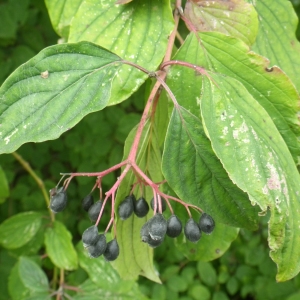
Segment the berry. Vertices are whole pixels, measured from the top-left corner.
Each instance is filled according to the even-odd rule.
[[[187,239],[190,241],[195,243],[200,240],[201,236],[201,232],[199,227],[197,223],[191,217],[187,222],[184,228],[184,232]]]
[[[103,255],[107,261],[112,261],[116,259],[119,255],[119,246],[116,239],[114,239],[107,243],[106,249]]]
[[[94,225],[86,229],[83,233],[82,238],[83,246],[86,247],[93,245],[97,242],[98,238],[98,228]]]
[[[125,198],[120,204],[118,210],[119,215],[122,220],[125,220],[129,218],[133,212],[134,208],[133,201],[137,201],[136,200],[134,195],[130,195],[126,197]]]
[[[90,194],[86,196],[82,201],[82,207],[87,213],[89,209],[93,204],[94,202],[93,196]]]
[[[52,193],[50,201],[50,209],[55,213],[57,213],[61,211],[66,207],[67,203],[67,195],[65,190],[64,192],[64,187],[60,187],[59,189],[53,192],[52,190]]]
[[[182,224],[180,220],[176,215],[172,215],[167,221],[167,230],[166,234],[170,237],[174,238],[179,236],[182,230]]]
[[[209,215],[205,213],[204,212],[200,218],[199,223],[200,230],[207,234],[211,234],[213,232],[215,225],[215,223],[212,217]]]
[[[100,211],[102,207],[103,202],[100,200],[96,202],[89,208],[88,213],[89,217],[92,222],[96,222],[98,218]]]
[[[167,222],[163,216],[162,214],[156,213],[148,222],[149,234],[152,240],[163,240],[167,230]]]
[[[149,232],[149,221],[144,224],[141,230],[141,238],[143,242],[147,243],[150,247],[155,248],[162,244],[163,240],[164,240],[163,238],[159,240],[153,240],[150,235]]]
[[[88,247],[87,248],[89,254],[91,258],[96,258],[102,255],[105,251],[107,246],[106,242],[106,238],[104,234],[99,234],[97,240],[95,244]]]
[[[135,213],[137,217],[141,218],[145,216],[146,216],[149,211],[149,206],[145,199],[142,197],[139,198],[139,199],[134,202],[134,213]]]
[[[142,227],[140,232],[141,238],[142,241],[146,243],[148,243],[149,239],[151,239],[150,235],[149,234],[149,229],[148,224],[149,226],[149,221],[145,223]]]
[[[163,213],[166,209],[166,203],[165,199],[162,198],[161,201],[162,211]],[[150,202],[150,207],[151,205],[152,210],[154,210],[154,197],[153,197]],[[157,205],[157,212],[159,208],[158,207],[158,202]]]

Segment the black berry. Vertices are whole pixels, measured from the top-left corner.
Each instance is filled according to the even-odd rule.
[[[190,241],[195,243],[200,240],[201,236],[201,232],[199,227],[197,223],[191,217],[187,222],[184,228],[184,233],[187,239]]]
[[[203,213],[200,218],[199,223],[200,230],[207,234],[211,234],[213,232],[215,225],[215,223],[212,217],[209,215],[205,213]]]
[[[134,213],[135,213],[137,217],[141,218],[145,216],[146,216],[149,211],[149,206],[146,200],[142,197],[139,198],[139,199],[134,202]]]
[[[150,247],[155,248],[162,244],[163,240],[164,240],[163,238],[159,240],[153,240],[150,235],[149,232],[149,221],[144,224],[141,230],[141,238],[143,242],[147,243]]]
[[[102,255],[105,251],[107,246],[106,242],[106,238],[104,234],[99,234],[97,240],[95,244],[88,247],[87,248],[89,254],[91,258],[96,258]]]
[[[103,255],[107,261],[112,261],[116,259],[119,255],[119,246],[116,239],[114,239],[107,243],[106,249]]]
[[[67,195],[63,187],[60,187],[57,191],[53,192],[52,193],[50,200],[50,209],[55,213],[61,212],[66,206],[67,204]]]
[[[182,231],[182,223],[179,218],[175,215],[172,215],[167,221],[167,230],[166,234],[170,237],[174,238],[179,236]]]
[[[166,210],[166,203],[165,199],[161,198],[162,213],[163,212]],[[152,210],[154,210],[154,197],[153,197],[150,202],[150,207],[151,205]],[[159,207],[157,202],[157,212],[159,209]]]
[[[162,214],[156,213],[148,222],[149,234],[152,240],[163,240],[167,230],[167,222],[163,216]]]
[[[83,232],[82,238],[83,246],[86,247],[93,245],[97,242],[98,238],[98,228],[96,226],[92,226],[88,228]]]
[[[100,211],[102,207],[103,202],[100,200],[96,202],[89,208],[88,212],[89,218],[90,218],[92,222],[96,222],[98,218]]]
[[[133,201],[136,201],[134,195],[130,195],[126,197],[125,198],[120,204],[118,210],[119,215],[122,220],[124,220],[128,219],[131,215],[133,213],[134,209]]]
[[[94,201],[93,196],[90,194],[86,196],[82,201],[82,208],[86,211],[88,212],[89,208],[93,205]]]

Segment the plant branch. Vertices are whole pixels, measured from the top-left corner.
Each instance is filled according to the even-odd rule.
[[[12,154],[15,158],[23,167],[30,175],[35,181],[41,190],[47,206],[51,219],[52,223],[53,221],[54,223],[55,217],[53,213],[50,208],[50,201],[48,193],[45,188],[44,183],[40,177],[36,174],[27,161],[23,159],[23,157],[16,152],[13,152]]]

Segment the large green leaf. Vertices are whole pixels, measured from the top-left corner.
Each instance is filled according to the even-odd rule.
[[[165,54],[168,39],[173,27],[173,18],[169,0],[151,0],[147,1],[139,0],[134,1],[125,5],[116,5],[116,0],[97,1],[99,0],[86,0],[82,4],[73,19],[71,24],[69,42],[76,42],[84,40],[94,42],[108,49],[121,56],[122,58],[140,65],[149,70],[155,70],[161,62]],[[128,98],[143,82],[148,77],[135,69],[135,68],[127,66],[122,66],[119,71],[113,82],[112,96],[109,103],[112,104],[118,103]]]
[[[0,88],[0,153],[12,152],[25,142],[39,142],[56,138],[79,122],[86,114],[103,109],[107,104],[110,98],[111,82],[117,69],[116,62],[120,61],[119,57],[103,48],[88,42],[83,42],[75,44],[62,44],[46,48],[33,58],[13,72]]]
[[[295,35],[298,22],[298,18],[294,10],[290,1],[280,0],[275,1],[271,0],[260,0],[254,1],[252,0],[254,6],[257,11],[259,18],[259,29],[256,41],[252,48],[255,51],[262,55],[266,56],[270,61],[270,65],[276,65],[283,69],[292,80],[299,92],[300,90],[300,73],[299,69],[300,61],[300,44]]]
[[[9,277],[8,288],[10,296],[12,300],[21,300],[25,299],[30,296],[30,290],[26,287],[25,286],[20,277],[19,270],[19,260],[11,270]]]
[[[53,27],[58,34],[67,40],[69,34],[70,24],[74,16],[78,10],[83,0],[45,0],[45,2]]]
[[[215,152],[221,161],[233,182],[248,194],[253,205],[258,204],[264,214],[269,207],[271,214],[269,222],[269,244],[271,257],[277,265],[278,269],[277,280],[282,281],[287,280],[295,276],[300,271],[300,223],[299,214],[300,208],[299,197],[300,177],[291,155],[285,143],[269,115],[257,101],[253,98],[242,84],[234,79],[227,77],[210,73],[210,78],[204,77],[202,96],[200,102],[202,113],[203,122]]]
[[[201,46],[197,37],[193,33],[188,37],[180,50],[184,54],[185,60],[191,63],[202,66],[213,71],[235,78],[241,82],[246,87],[248,91],[263,107],[268,112],[289,148],[294,158],[294,161],[298,163],[298,156],[300,156],[300,146],[298,138],[300,135],[300,123],[297,114],[299,110],[299,96],[290,79],[278,68],[268,69],[268,61],[264,58],[252,52],[249,52],[249,47],[240,40],[217,33],[203,33],[199,35],[201,39]]]
[[[136,282],[132,280],[122,280],[115,270],[112,267],[110,262],[108,262],[102,257],[95,259],[90,258],[87,251],[83,248],[82,241],[77,246],[78,257],[80,266],[89,274],[89,280],[82,284],[80,287],[82,291],[75,299],[87,299],[87,297],[92,297],[101,296],[102,293],[103,298],[100,297],[99,299],[107,299],[109,296],[109,299],[124,299],[120,297],[123,297],[126,299],[131,296],[134,299],[138,299],[139,296],[141,296]],[[87,282],[89,283],[87,286]]]
[[[196,29],[196,30],[205,32],[208,31],[217,31],[240,39],[249,45],[254,44],[258,29],[258,21],[257,14],[253,6],[247,3],[243,0],[233,0],[225,1],[221,0],[213,1],[207,1],[201,0],[196,2],[187,0],[184,12],[185,15],[190,21]]]
[[[8,184],[4,171],[0,165],[0,204],[4,202],[5,200],[9,195],[9,188]]]
[[[112,300],[146,300],[148,299],[144,294],[139,291],[137,284],[135,284],[133,288],[128,291],[119,291],[115,289],[113,290],[108,290],[104,287],[100,289],[98,285],[96,285],[92,280],[88,279],[86,281],[82,283],[79,287],[80,290],[76,296],[72,297],[72,299],[77,300],[88,300],[92,299],[105,300],[109,299]],[[122,284],[126,284],[125,280]]]
[[[72,238],[71,234],[67,229],[64,224],[58,221],[55,221],[52,227],[47,228],[45,235],[45,241],[46,251],[54,265],[60,268],[67,270],[72,270],[77,269],[78,261],[77,254],[74,247],[72,243]]]
[[[42,222],[42,214],[35,212],[26,212],[15,215],[1,223],[0,228],[0,242],[3,247],[10,249],[15,249],[20,247],[24,245],[30,241],[36,234],[40,227]]]
[[[30,259],[26,257],[21,256],[19,259],[18,268],[20,277],[24,285],[25,286],[32,291],[37,292],[47,292],[49,288],[48,278],[42,269],[35,262]]]
[[[112,264],[118,271],[121,277],[125,279],[136,279],[139,274],[159,283],[160,281],[153,265],[153,250],[146,244],[141,241],[140,231],[145,222],[151,217],[150,213],[145,218],[139,218],[133,215],[128,219],[124,221],[117,219],[117,237],[120,247],[120,257]],[[154,123],[147,122],[144,128],[139,147],[137,158],[137,163],[141,169],[148,175],[153,182],[161,182],[163,179],[161,169],[161,162],[160,143],[165,133],[167,110],[167,101],[160,101],[156,110],[155,119]],[[116,207],[129,194],[132,184],[136,182],[136,178],[132,172],[129,172],[119,187],[116,200]],[[124,157],[128,156],[136,131],[136,127],[129,135],[125,143]],[[147,186],[144,191],[144,197],[149,203],[153,195],[152,190]],[[134,192],[137,198],[141,196],[139,189]]]
[[[201,121],[182,107],[178,111],[174,109],[170,122],[166,138],[163,159],[163,171],[168,182],[181,199],[188,203],[199,206],[206,212],[213,216],[216,222],[221,222],[233,226],[254,229],[257,227],[257,214],[250,203],[246,193],[242,192],[237,186],[232,183],[223,167],[211,148],[211,144],[204,132]]]

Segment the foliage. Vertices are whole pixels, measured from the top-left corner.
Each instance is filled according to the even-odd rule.
[[[153,0],[144,2],[136,0],[116,5],[114,1],[65,1],[45,0],[47,9],[38,1],[21,1],[11,0],[0,4],[0,64],[1,68],[0,107],[0,235],[1,287],[0,299],[61,299],[71,296],[75,299],[147,299],[237,299],[249,297],[256,299],[298,299],[299,277],[299,174],[298,170],[299,146],[299,44],[295,36],[297,18],[289,1],[252,0],[186,2],[181,10],[179,1],[174,2]],[[140,241],[140,229],[150,216],[139,219],[132,216],[123,222],[115,214],[115,207],[137,186],[134,192],[137,197],[142,192],[148,202],[155,195],[160,195],[170,202],[175,213],[185,223],[190,216],[199,220],[199,207],[214,217],[216,228],[212,235],[205,236],[196,244],[187,241],[183,234],[175,240],[168,238],[154,251]],[[120,246],[120,255],[114,263],[105,262],[103,258],[89,259],[82,245],[81,234],[91,223],[81,207],[81,199],[91,192],[94,182],[87,171],[95,173],[98,192],[107,191],[104,201],[111,201],[112,205],[106,205],[98,227],[107,233],[106,224],[113,224],[112,238],[116,236]],[[62,213],[55,215],[50,211],[47,191],[55,186],[60,172],[67,172],[70,176],[64,183],[68,196],[68,206]],[[58,44],[47,16],[47,10],[54,30],[61,38]],[[296,11],[300,10],[300,3],[293,1]],[[167,210],[166,218],[173,212]]]

